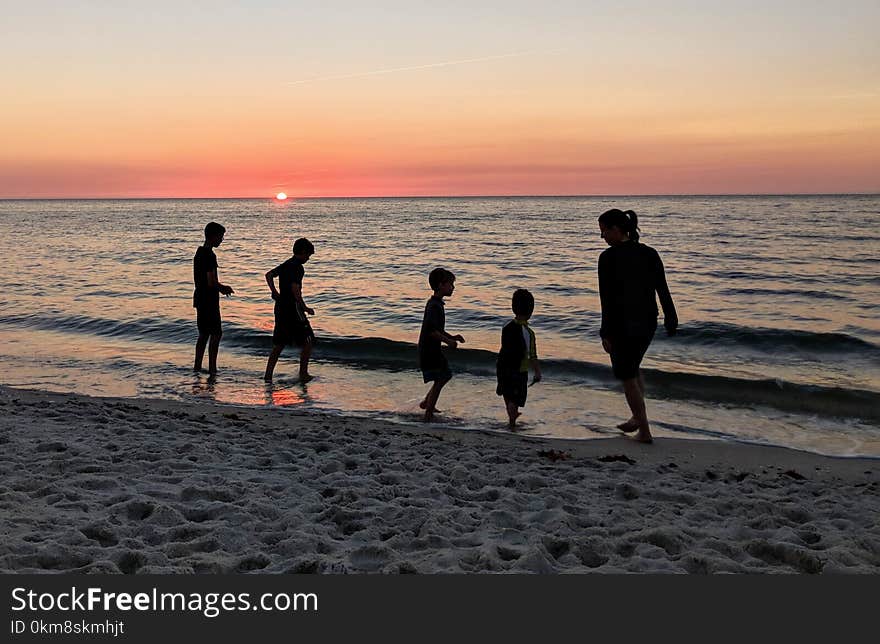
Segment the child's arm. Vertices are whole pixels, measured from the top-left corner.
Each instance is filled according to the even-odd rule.
[[[220,283],[218,279],[218,288],[221,293],[228,296],[235,292],[231,286]]]
[[[278,298],[279,294],[275,286],[274,279],[277,276],[276,269],[272,269],[265,274],[265,278],[271,292],[271,296],[274,301]]]
[[[445,343],[451,348],[456,348],[458,343],[464,343],[465,341],[464,337],[460,335],[456,335],[454,336],[443,331],[435,330],[432,333],[435,339]]]
[[[529,353],[529,362],[534,373],[531,385],[542,381],[542,374],[537,353],[537,342],[534,334],[529,328],[530,334],[530,346],[526,348]]]
[[[208,286],[212,288],[216,287],[221,294],[228,295],[233,294],[234,290],[230,286],[220,283],[217,270],[216,268],[207,273],[207,280]]]
[[[534,373],[532,383],[533,384],[540,382],[542,379],[542,374],[539,362],[536,356],[535,358],[530,359],[530,365]]]
[[[310,315],[314,315],[315,313],[313,309],[307,306],[303,299],[301,285],[294,282],[291,286],[291,290],[293,294],[295,301],[299,303],[305,312]]]

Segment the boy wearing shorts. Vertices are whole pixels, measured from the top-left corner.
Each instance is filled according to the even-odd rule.
[[[455,277],[453,273],[443,268],[435,268],[429,275],[429,284],[434,293],[426,304],[418,344],[419,362],[425,384],[431,381],[432,385],[419,407],[425,410],[424,421],[430,422],[437,411],[436,404],[443,386],[451,379],[452,374],[441,347],[443,343],[454,349],[458,343],[464,343],[465,339],[460,335],[453,336],[445,331],[445,304],[443,298],[453,295],[455,284]]]
[[[534,298],[528,290],[518,289],[513,293],[511,306],[515,317],[502,329],[502,339],[496,367],[498,383],[496,393],[503,397],[508,415],[510,430],[515,428],[517,418],[521,415],[519,408],[525,406],[528,388],[528,373],[530,366],[534,372],[532,384],[540,382],[542,376],[538,360],[535,335],[528,323],[534,309]]]
[[[314,378],[308,373],[308,365],[315,337],[307,315],[314,315],[314,310],[305,304],[302,293],[302,284],[304,276],[304,265],[314,253],[314,246],[308,239],[300,238],[293,244],[293,256],[265,274],[275,305],[275,325],[273,333],[273,348],[268,358],[264,380],[271,383],[278,358],[286,345],[294,344],[300,347],[299,381],[303,384]],[[280,287],[276,289],[274,280],[277,276]]]
[[[213,250],[222,243],[225,233],[225,227],[215,222],[209,222],[204,229],[205,243],[197,249],[193,259],[194,293],[193,298],[193,306],[197,311],[197,320],[198,336],[195,352],[194,371],[201,372],[205,349],[209,342],[209,374],[217,375],[217,358],[220,340],[222,335],[219,297],[221,293],[227,296],[235,292],[232,288],[219,282],[217,258]]]

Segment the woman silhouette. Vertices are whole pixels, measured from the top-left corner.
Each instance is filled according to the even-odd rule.
[[[610,247],[601,253],[598,264],[599,286],[602,314],[600,334],[604,350],[610,355],[614,376],[622,381],[627,402],[633,417],[617,427],[626,433],[634,433],[634,440],[646,443],[652,442],[644,395],[644,383],[640,371],[641,361],[653,338],[657,325],[658,310],[655,295],[659,297],[664,315],[664,325],[669,336],[677,331],[678,321],[675,309],[666,281],[663,265],[658,253],[652,248],[638,242],[639,236],[638,220],[635,212],[612,209],[602,214],[598,219],[601,235]]]

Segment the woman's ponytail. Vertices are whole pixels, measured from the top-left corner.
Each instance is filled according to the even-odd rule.
[[[628,210],[623,212],[626,216],[629,223],[629,227],[627,231],[631,240],[637,242],[640,236],[638,224],[638,219],[636,213],[632,210]]]

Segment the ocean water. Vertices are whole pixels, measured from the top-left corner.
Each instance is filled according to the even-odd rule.
[[[727,197],[359,199],[315,200],[150,200],[0,201],[0,290],[0,381],[8,385],[103,395],[216,400],[238,404],[309,409],[411,422],[426,388],[417,369],[415,347],[432,267],[445,266],[457,274],[456,293],[447,301],[447,330],[465,335],[466,343],[448,354],[456,376],[440,397],[445,425],[504,431],[506,413],[495,391],[494,362],[513,289],[530,288],[537,300],[533,319],[545,381],[531,388],[520,431],[528,435],[588,438],[616,435],[613,426],[630,415],[598,338],[597,257],[604,248],[595,219],[609,207],[631,208],[639,212],[643,241],[660,251],[681,322],[679,335],[669,338],[660,330],[643,364],[654,431],[656,435],[760,442],[829,454],[880,456],[880,196]],[[281,356],[273,386],[261,380],[271,342],[274,308],[263,275],[290,255],[291,242],[302,235],[313,240],[317,252],[306,266],[305,299],[317,312],[311,320],[318,336],[312,371],[318,378],[304,387],[295,382],[297,352],[291,347]],[[224,330],[216,382],[191,371],[196,328],[192,297],[192,257],[210,219],[226,225],[228,234],[217,252],[221,281],[234,287],[235,295],[221,300]]]

